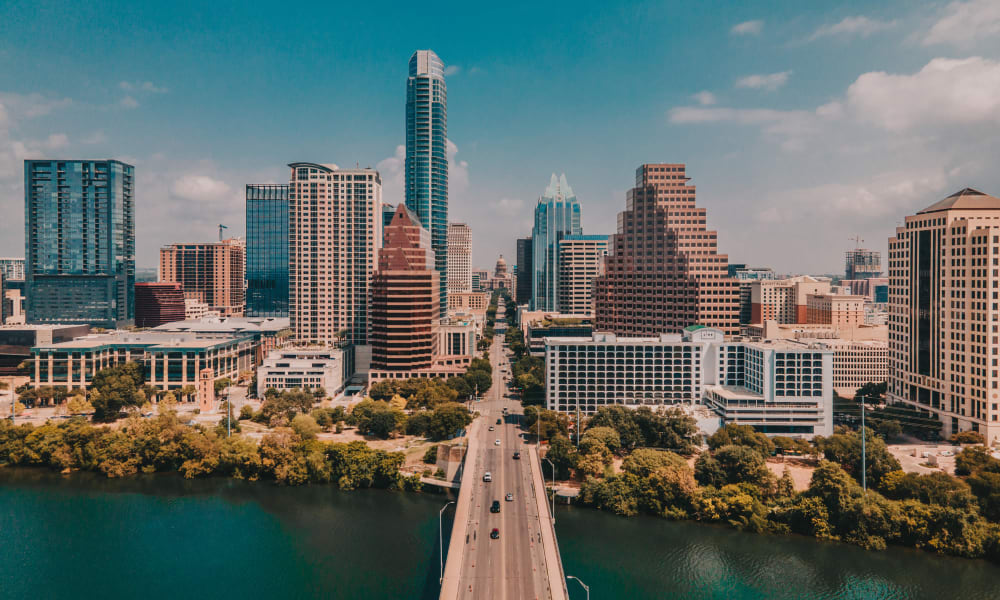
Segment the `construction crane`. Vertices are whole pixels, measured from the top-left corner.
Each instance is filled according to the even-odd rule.
[[[851,241],[855,241],[856,245],[856,249],[860,249],[862,244],[864,243],[864,239],[861,238],[859,234],[854,237],[848,239]]]
[[[228,229],[228,227],[222,224],[218,224],[219,232],[219,242],[223,241],[223,231],[224,229]]]

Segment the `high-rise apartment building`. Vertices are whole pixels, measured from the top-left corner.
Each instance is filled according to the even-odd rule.
[[[453,292],[460,293],[472,291],[471,264],[471,231],[468,225],[464,223],[450,223],[448,227],[448,289],[449,293]]]
[[[8,280],[25,280],[25,258],[0,258],[0,273]]]
[[[175,244],[160,248],[159,281],[180,283],[183,287],[185,297],[205,303],[222,316],[243,316],[245,312],[244,278],[246,261],[246,250],[244,242],[238,239],[227,239],[219,242],[188,244]]]
[[[807,305],[807,317],[806,322],[812,324],[827,324],[852,327],[865,324],[865,297],[856,295],[834,294],[809,294],[806,301]]]
[[[431,241],[439,277],[440,292],[439,305],[443,318],[447,310],[448,272],[448,176],[449,170],[447,152],[447,90],[444,75],[444,64],[432,50],[418,50],[410,57],[407,83],[405,173],[405,202],[431,234]]]
[[[881,276],[881,257],[880,252],[861,248],[858,249],[850,250],[845,253],[845,279],[851,280],[862,279]]]
[[[368,307],[371,291],[371,283],[378,259],[378,249],[382,244],[382,186],[379,173],[372,169],[341,169],[335,165],[292,163],[289,190],[289,311],[290,323],[298,342],[331,344],[343,341],[364,346],[368,343],[369,316]]]
[[[1000,199],[966,188],[908,217],[889,242],[889,364],[888,399],[932,414],[940,419],[945,436],[971,429],[984,435],[989,445],[1000,440],[1000,370],[997,363],[1000,352],[1000,299],[1000,281],[997,264],[1000,253]]]
[[[517,238],[516,249],[516,259],[517,263],[516,282],[516,296],[515,300],[518,305],[530,305],[532,290],[533,256],[532,247],[533,237]]]
[[[67,323],[114,327],[131,325],[134,318],[135,251],[134,224],[134,167],[116,160],[26,160],[24,164],[25,216],[25,274],[26,317],[27,323]]]
[[[565,236],[582,234],[580,205],[564,174],[557,178],[553,172],[548,186],[536,205],[532,233],[533,264],[532,269],[532,293],[531,310],[559,311],[558,298],[559,241]]]
[[[182,321],[186,318],[185,300],[183,286],[179,283],[155,282],[141,282],[135,284],[135,327],[150,328],[173,322]]]
[[[430,232],[422,227],[417,216],[404,205],[399,205],[391,223],[384,233],[385,243],[379,254],[379,268],[375,275],[372,290],[371,325],[372,371],[394,371],[404,375],[415,370],[430,368],[437,353],[439,314],[439,289]]]
[[[651,335],[680,332],[684,327],[696,323],[718,328],[728,335],[738,333],[738,281],[728,277],[728,257],[717,252],[717,232],[706,229],[706,209],[695,206],[695,186],[689,185],[684,164],[645,164],[636,170],[636,186],[627,193],[626,211],[618,215],[618,231],[611,239],[604,275],[597,278],[595,286],[595,331],[608,331],[623,335]]]
[[[608,252],[608,235],[569,235],[559,241],[558,261],[558,309],[561,313],[576,314],[593,314],[593,290],[594,280],[604,272],[604,259]]]
[[[288,317],[288,268],[288,184],[247,184],[246,192],[246,315],[253,317]]]

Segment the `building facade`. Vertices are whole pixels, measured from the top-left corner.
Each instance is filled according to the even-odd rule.
[[[718,425],[726,423],[748,424],[769,435],[787,435],[809,438],[833,433],[832,351],[818,347],[803,347],[789,343],[725,342],[722,330],[695,326],[679,334],[661,334],[656,337],[619,337],[613,334],[596,333],[590,338],[545,338],[547,408],[563,412],[591,414],[603,406],[617,405],[658,407],[678,405],[704,405],[718,416]]]
[[[431,232],[431,248],[435,255],[435,268],[439,275],[440,294],[438,304],[442,318],[447,310],[448,274],[448,179],[449,171],[447,151],[447,89],[444,76],[444,64],[432,50],[418,50],[411,57],[409,63],[409,75],[407,80],[405,173],[405,201],[408,208],[415,213],[420,223]]]
[[[1000,283],[996,263],[1000,254],[1000,200],[968,187],[908,217],[889,242],[889,377],[887,395],[889,402],[900,402],[939,418],[944,436],[971,429],[983,434],[989,444],[1000,440],[1000,376],[996,362],[1000,353],[997,322],[1000,318]]]
[[[516,256],[517,266],[516,281],[516,294],[515,301],[517,305],[529,305],[531,301],[532,289],[533,262],[532,237],[526,237],[517,239],[516,246]]]
[[[288,348],[271,352],[264,360],[257,371],[257,395],[262,398],[268,389],[282,390],[323,388],[329,396],[335,396],[344,389],[345,385],[354,370],[348,366],[349,353],[340,348],[313,349],[309,348]]]
[[[25,258],[0,258],[0,272],[6,280],[25,280]]]
[[[87,324],[110,328],[132,325],[134,318],[135,249],[134,222],[134,167],[116,160],[25,160],[24,165],[25,215],[25,278],[26,320],[30,323],[58,323]]]
[[[593,287],[595,279],[604,272],[604,261],[608,251],[608,236],[596,235],[569,235],[559,241],[558,262],[558,299],[557,304],[561,312],[575,314],[593,314]]]
[[[845,279],[850,280],[865,279],[873,277],[879,277],[881,274],[881,254],[877,251],[860,248],[856,249],[845,252]]]
[[[695,186],[689,185],[683,164],[644,164],[636,170],[636,186],[627,193],[626,209],[618,216],[618,232],[612,236],[605,265],[605,274],[597,278],[595,284],[595,331],[644,336],[678,332],[693,323],[719,328],[728,335],[738,333],[739,301],[738,281],[728,276],[728,258],[717,251],[717,233],[706,228],[706,210],[695,205]]]
[[[448,293],[463,293],[472,291],[471,264],[472,244],[471,231],[467,223],[450,223],[448,227]]]
[[[156,327],[171,322],[182,321],[186,319],[186,308],[183,287],[180,283],[150,282],[135,283],[135,327],[146,328]]]
[[[757,280],[749,283],[749,307],[750,317],[747,323],[759,324],[768,321],[775,321],[781,324],[808,323],[808,297],[812,294],[829,294],[832,283],[827,279],[821,279],[808,276],[799,276],[780,280]],[[745,284],[741,284],[741,289]]]
[[[857,326],[865,323],[865,300],[863,296],[840,294],[808,294],[807,299],[807,323],[840,325],[845,326]]]
[[[385,243],[379,255],[379,267],[374,279],[371,312],[372,371],[411,371],[430,368],[437,353],[437,329],[440,319],[438,278],[429,231],[422,227],[417,216],[404,205],[400,205],[392,222],[384,233]]]
[[[218,242],[187,244],[175,244],[160,248],[159,281],[165,283],[181,283],[186,297],[205,303],[213,310],[224,316],[241,316],[245,314],[245,295],[244,282],[246,259],[246,249],[244,241],[232,238]]]
[[[557,178],[553,172],[548,186],[535,207],[532,235],[532,300],[530,304],[532,310],[545,310],[558,311],[558,297],[559,241],[565,236],[582,234],[580,205],[564,174]]]
[[[246,192],[246,315],[257,317],[287,317],[289,281],[288,266],[288,225],[289,221],[288,204],[288,184],[247,184]]]
[[[371,282],[378,259],[378,249],[382,243],[382,186],[379,173],[372,169],[341,169],[335,165],[323,165],[311,163],[292,163],[289,190],[289,317],[297,342],[333,344],[342,340],[358,345],[366,345],[368,341]]]

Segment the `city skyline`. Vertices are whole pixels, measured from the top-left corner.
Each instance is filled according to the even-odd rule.
[[[273,14],[251,13],[236,28],[224,6],[206,8],[204,31],[190,32],[169,9],[151,7],[140,15],[121,10],[103,24],[79,14],[55,21],[26,11],[33,5],[11,6],[0,63],[12,83],[0,90],[0,194],[15,211],[21,197],[20,158],[73,156],[120,159],[137,166],[137,267],[154,267],[157,248],[167,243],[211,241],[218,223],[230,225],[230,235],[244,235],[242,192],[246,183],[283,182],[283,166],[296,159],[378,168],[386,183],[386,202],[401,202],[404,132],[399,119],[406,58],[417,48],[434,48],[444,61],[452,97],[449,152],[451,220],[491,226],[475,237],[473,265],[490,265],[496,255],[516,256],[511,235],[528,235],[535,181],[553,171],[565,172],[589,207],[582,226],[591,233],[610,233],[602,224],[614,222],[635,164],[652,161],[684,161],[700,183],[702,203],[716,215],[722,251],[737,262],[774,267],[779,272],[837,273],[854,234],[882,252],[899,218],[962,186],[995,192],[1000,182],[981,157],[997,153],[999,46],[988,34],[999,19],[989,1],[954,3],[888,3],[876,9],[850,2],[828,11],[779,2],[768,8],[734,8],[724,23],[696,7],[636,5],[619,9],[584,7],[575,13],[553,6],[539,8],[539,24],[556,15],[569,31],[588,31],[599,19],[601,35],[554,48],[543,25],[525,26],[513,40],[489,44],[500,32],[468,33],[461,19],[482,20],[476,13],[443,24],[399,6],[384,45],[373,49],[357,31],[352,41],[308,39],[283,50],[279,42],[298,30]],[[16,218],[0,225],[0,254],[17,255],[23,246]],[[248,33],[275,36],[275,44],[247,54],[245,43],[222,43]],[[295,110],[273,98],[289,78],[296,82]],[[316,122],[318,103],[336,106],[342,116]],[[934,90],[972,87],[985,93],[950,96]],[[117,67],[112,76],[98,68],[113,56]],[[290,67],[291,59],[307,51],[311,59]],[[808,245],[814,252],[787,253],[785,248]],[[132,38],[154,24],[158,35]],[[676,21],[675,37],[657,33]],[[315,78],[315,68],[328,68],[329,77]],[[185,240],[172,237],[184,221]],[[131,49],[127,56],[114,55],[123,44]],[[236,92],[256,84],[255,94]]]

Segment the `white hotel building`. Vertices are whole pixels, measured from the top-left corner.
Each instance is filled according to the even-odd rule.
[[[806,437],[832,434],[833,376],[833,351],[818,344],[810,345],[782,341],[768,342],[725,341],[722,331],[693,325],[682,334],[662,334],[658,337],[625,338],[606,333],[596,333],[590,338],[545,338],[547,409],[565,412],[593,413],[602,406],[612,405],[639,406],[703,405],[718,415],[720,423],[748,424],[767,434]]]

